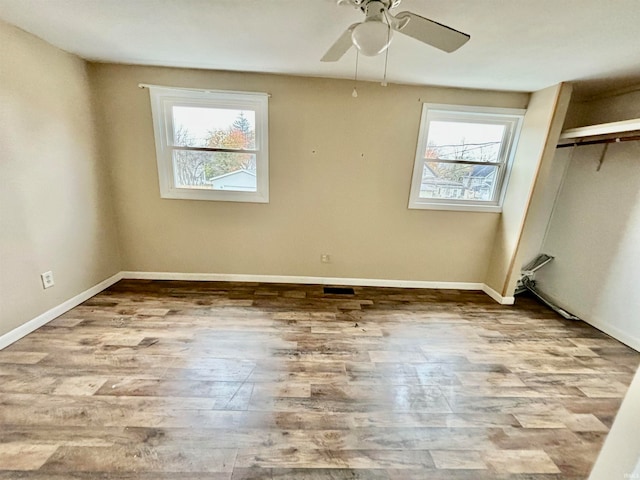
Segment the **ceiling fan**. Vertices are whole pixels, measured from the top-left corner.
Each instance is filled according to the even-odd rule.
[[[401,12],[395,15],[391,14],[390,10],[398,6],[402,0],[337,0],[338,5],[350,5],[361,10],[365,15],[365,21],[350,25],[347,29],[329,49],[322,58],[322,62],[336,62],[354,45],[363,55],[374,56],[386,51],[391,41],[394,30],[446,52],[452,52],[462,46],[470,39],[469,35],[416,14],[408,11]]]

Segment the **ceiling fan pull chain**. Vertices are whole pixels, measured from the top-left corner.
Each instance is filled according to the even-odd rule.
[[[383,79],[381,83],[381,86],[385,87],[388,86],[387,79],[387,67],[388,61],[389,49],[387,48],[385,55],[385,62]]]
[[[352,97],[356,98],[358,95],[356,87],[358,76],[358,68],[359,52],[357,48],[356,50],[356,59],[355,70],[354,83],[354,87],[352,93]]]
[[[382,86],[385,87],[387,86],[387,69],[389,52],[391,39],[390,40],[391,34],[391,26],[386,10],[384,14],[388,26],[387,39],[387,44],[388,46],[385,51],[385,59],[383,79],[381,83]]]

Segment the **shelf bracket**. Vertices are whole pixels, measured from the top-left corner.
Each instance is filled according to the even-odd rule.
[[[596,171],[598,172],[600,171],[602,166],[608,149],[609,143],[605,143],[604,147],[601,153],[598,165]]]

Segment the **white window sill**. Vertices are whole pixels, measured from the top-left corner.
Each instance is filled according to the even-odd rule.
[[[268,189],[266,192],[246,192],[225,190],[227,191],[200,189],[185,189],[173,188],[161,193],[161,198],[168,199],[196,200],[211,201],[237,202],[258,203],[269,203]]]
[[[502,206],[498,205],[481,205],[457,203],[433,202],[425,203],[413,203],[408,206],[409,209],[439,210],[456,211],[478,212],[487,213],[502,213]]]

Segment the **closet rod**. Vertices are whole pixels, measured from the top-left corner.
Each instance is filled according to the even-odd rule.
[[[618,143],[630,141],[635,141],[640,140],[640,135],[635,135],[633,136],[621,137],[595,140],[579,141],[557,145],[557,148],[564,148],[568,147],[588,145],[601,144]]]

